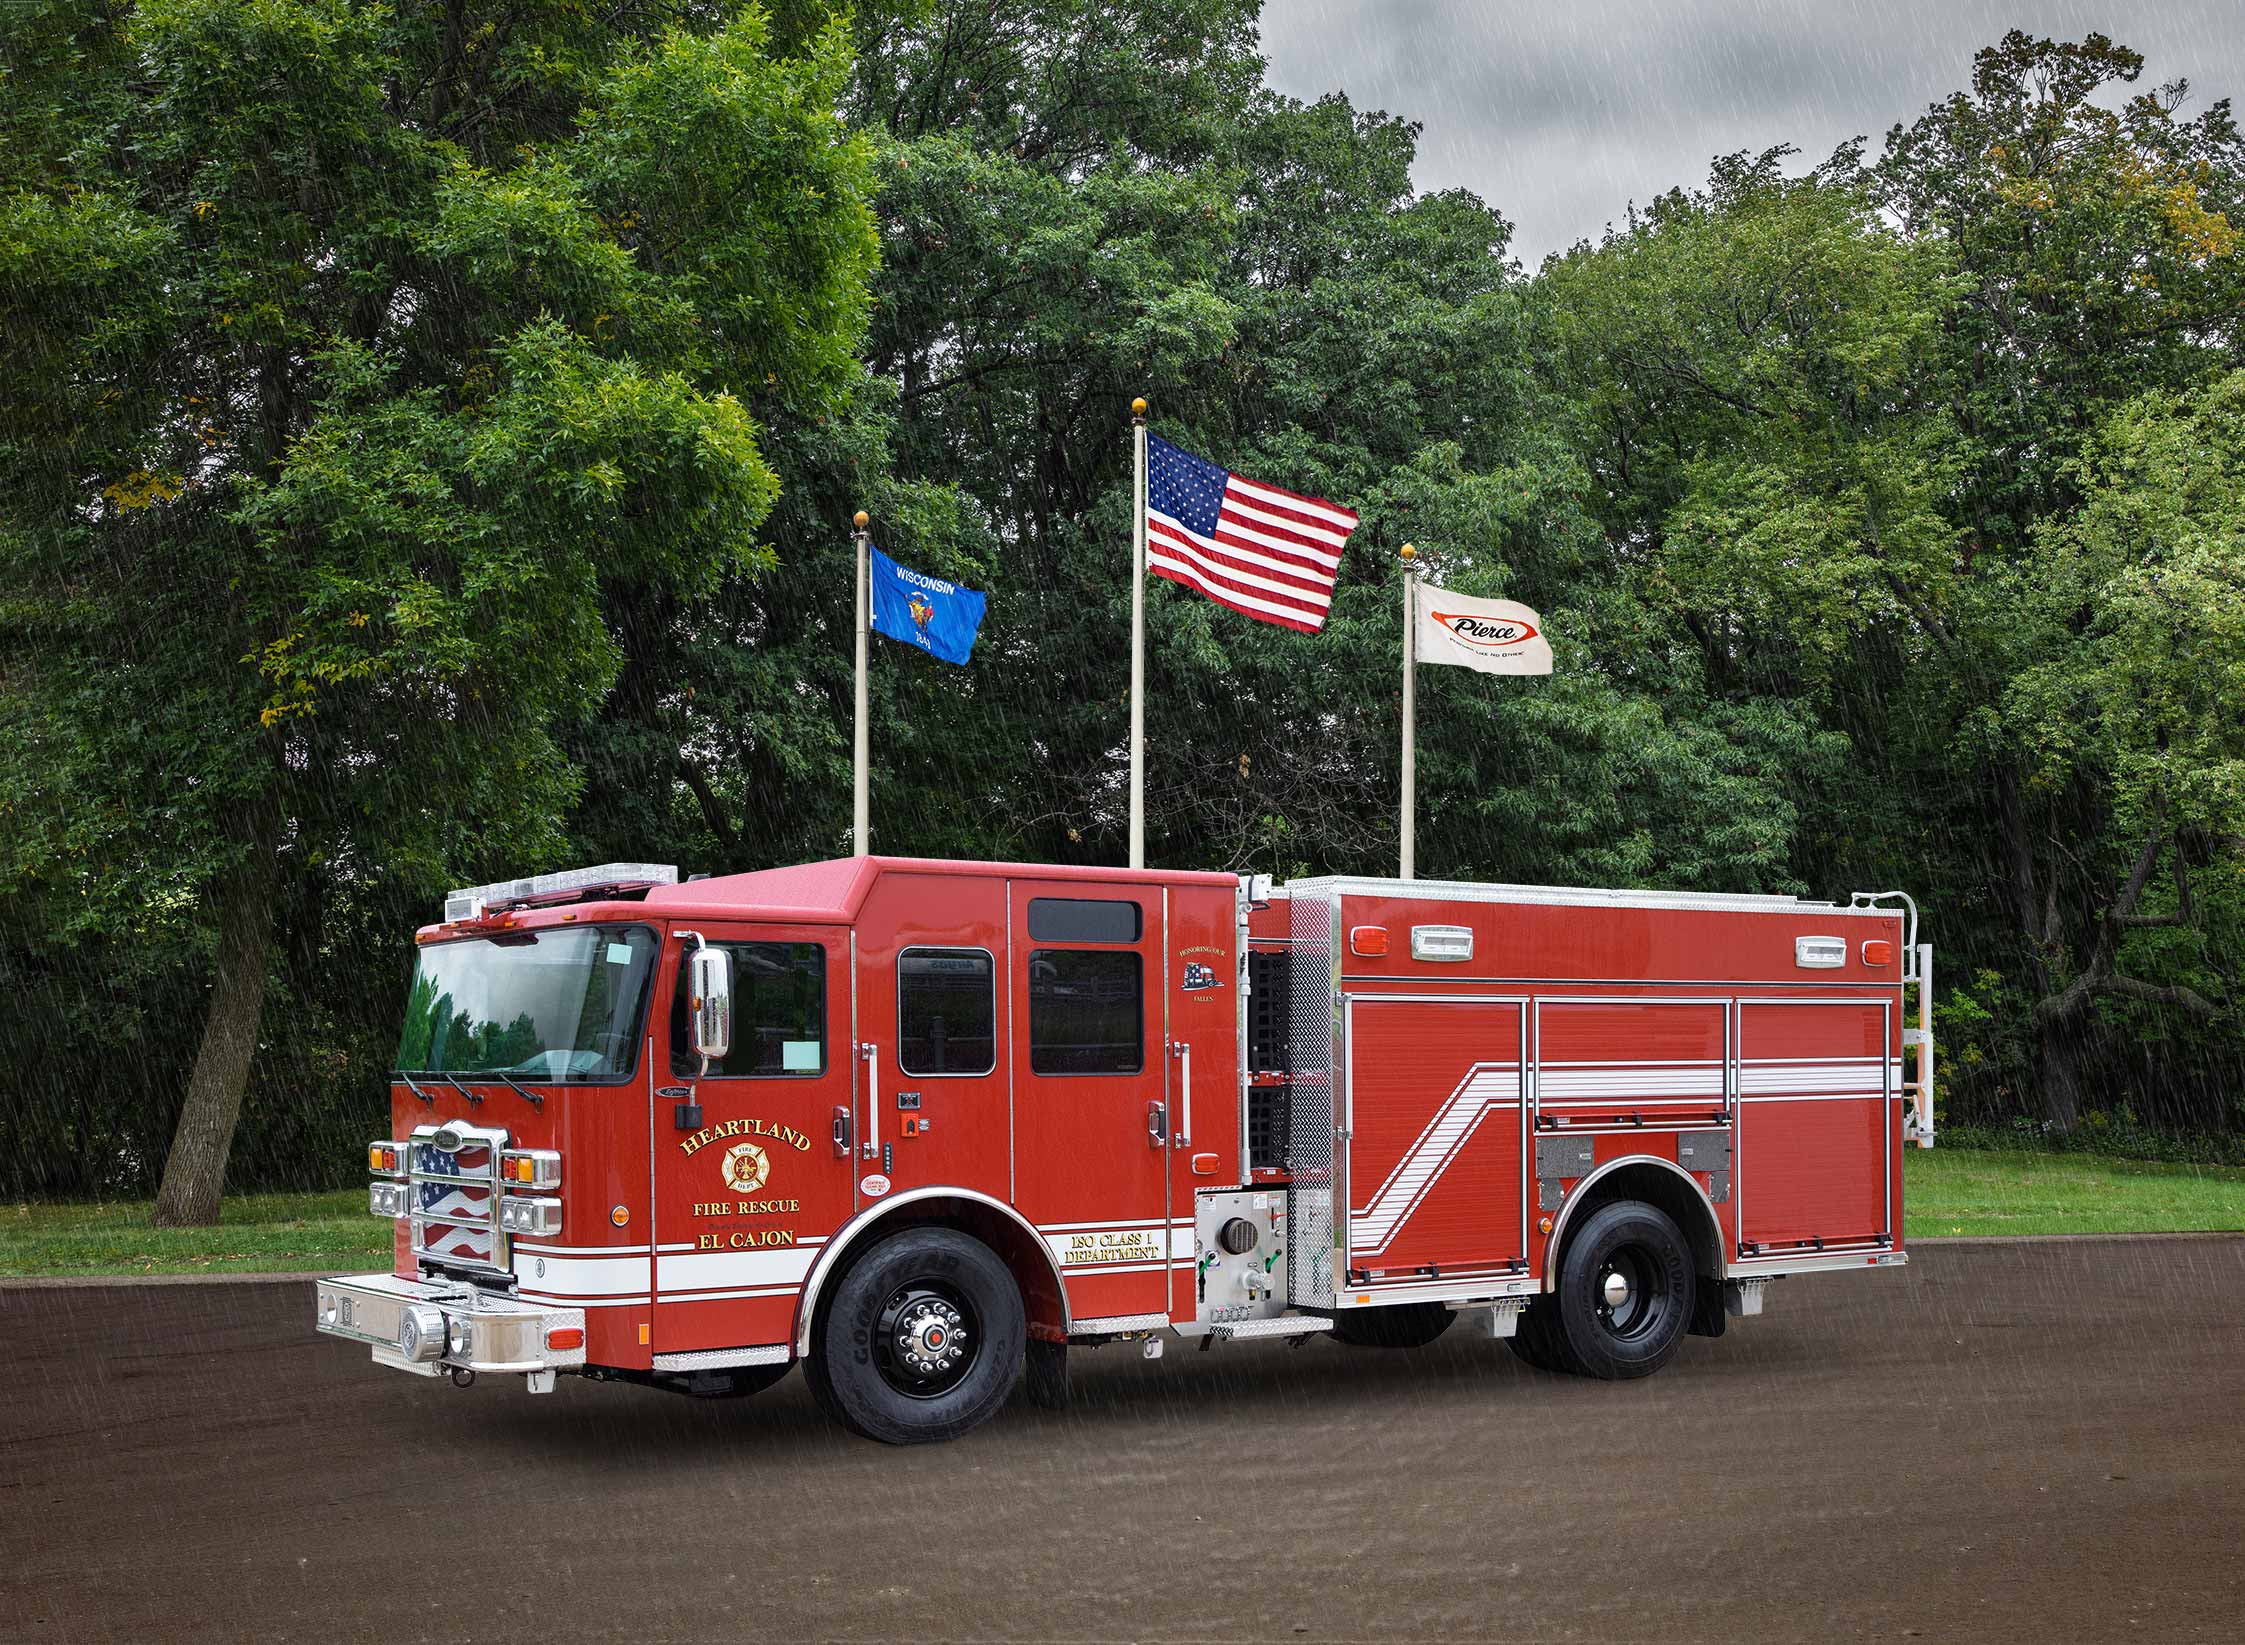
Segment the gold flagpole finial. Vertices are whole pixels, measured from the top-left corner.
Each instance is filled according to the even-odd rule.
[[[1413,544],[1407,542],[1400,546],[1399,557],[1407,564],[1415,560],[1417,552]]]
[[[869,515],[862,510],[855,513],[853,517],[853,524],[855,529],[861,533],[869,527]]]
[[[1148,402],[1142,397],[1136,397],[1131,403],[1131,408],[1134,419],[1143,421],[1148,409]]]

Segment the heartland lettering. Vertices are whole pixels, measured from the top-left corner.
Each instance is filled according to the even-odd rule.
[[[733,1119],[705,1128],[682,1140],[679,1145],[684,1155],[691,1156],[712,1142],[743,1135],[755,1135],[784,1142],[803,1152],[810,1151],[811,1143],[807,1136],[789,1125],[768,1123],[758,1119]]]

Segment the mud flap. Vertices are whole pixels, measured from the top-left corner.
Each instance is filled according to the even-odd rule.
[[[1063,1411],[1069,1408],[1070,1392],[1067,1370],[1067,1344],[1030,1339],[1025,1346],[1023,1396],[1031,1406],[1050,1411]]]
[[[1725,1334],[1727,1319],[1724,1281],[1702,1273],[1696,1277],[1693,1313],[1688,1329],[1689,1334],[1718,1339]]]

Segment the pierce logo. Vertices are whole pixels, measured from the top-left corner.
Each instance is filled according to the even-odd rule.
[[[1539,632],[1533,625],[1523,621],[1486,619],[1468,615],[1445,614],[1438,611],[1432,613],[1434,620],[1448,629],[1459,642],[1477,649],[1496,650],[1517,646],[1539,637]]]

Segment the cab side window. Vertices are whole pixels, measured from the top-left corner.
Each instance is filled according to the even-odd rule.
[[[817,943],[725,942],[714,944],[732,955],[734,1003],[733,1047],[725,1058],[711,1062],[711,1077],[811,1077],[826,1071],[825,949]],[[671,1064],[673,1075],[688,1075],[700,1067],[687,1025],[687,964],[682,957],[673,992]]]
[[[1144,1067],[1143,961],[1137,952],[1114,950],[1036,949],[1029,956],[1028,1014],[1031,1070],[1038,1075],[1136,1074]]]
[[[991,1073],[995,1067],[995,968],[987,950],[955,948],[914,948],[904,950],[897,959],[898,1066],[909,1075],[970,1075]]]

